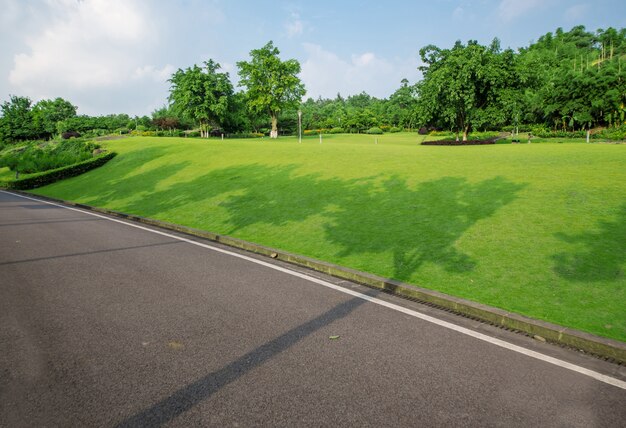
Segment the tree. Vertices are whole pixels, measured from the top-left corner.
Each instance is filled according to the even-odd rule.
[[[57,123],[76,116],[77,108],[68,101],[61,98],[57,98],[53,100],[46,99],[38,102],[32,107],[33,126],[39,137],[50,138],[57,132]]]
[[[506,112],[508,106],[505,102],[506,89],[515,85],[514,56],[512,51],[500,52],[499,40],[495,39],[489,47],[481,46],[475,41],[471,41],[465,46],[459,41],[450,49],[441,49],[430,44],[420,50],[421,59],[426,65],[419,68],[424,74],[424,78],[417,86],[419,94],[418,111],[422,124],[438,120],[443,124],[462,132],[464,142],[472,128],[489,124],[493,126],[503,124],[507,121]]]
[[[264,113],[269,115],[271,119],[271,138],[278,138],[278,116],[281,111],[288,108],[296,108],[307,91],[297,75],[302,71],[299,62],[293,58],[282,62],[279,57],[280,52],[270,40],[263,48],[250,51],[251,61],[238,62],[240,80],[239,85],[247,88],[248,104],[249,109],[257,113]]]
[[[30,98],[11,95],[9,101],[5,101],[1,106],[2,116],[0,119],[0,139],[4,141],[11,142],[22,140],[26,140],[34,138],[36,134],[33,128],[32,121],[31,101]]]
[[[185,70],[180,69],[175,72],[169,80],[171,86],[169,99],[175,112],[184,118],[192,120],[198,123],[203,137],[209,137],[210,127],[221,127],[228,111],[229,100],[233,93],[233,87],[229,79],[228,73],[221,73],[217,71],[222,67],[212,60],[204,62],[204,68],[195,65]]]

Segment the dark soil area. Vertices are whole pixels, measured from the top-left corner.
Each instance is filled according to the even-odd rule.
[[[463,141],[449,140],[427,141],[420,143],[423,145],[431,145],[454,146],[477,145],[495,144],[496,140],[500,138],[500,137],[493,138],[484,140],[471,140]]]

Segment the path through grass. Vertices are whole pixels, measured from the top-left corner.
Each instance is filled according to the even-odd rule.
[[[40,189],[37,193],[154,218],[224,234],[397,279],[541,319],[626,341],[626,145],[592,144],[532,144],[456,147],[419,146],[422,137],[415,134],[392,134],[380,136],[339,135],[305,138],[301,145],[295,138],[252,140],[204,140],[135,137],[105,143],[120,155],[96,171]]]

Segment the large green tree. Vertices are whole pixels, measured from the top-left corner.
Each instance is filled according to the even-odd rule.
[[[293,58],[282,62],[279,56],[280,52],[270,40],[264,47],[250,51],[251,60],[238,62],[240,80],[239,85],[247,88],[248,107],[254,112],[268,114],[271,119],[271,138],[278,138],[278,117],[280,112],[286,109],[297,108],[306,92],[304,85],[300,80],[298,76],[301,70],[299,62]]]
[[[33,125],[35,130],[39,135],[39,137],[50,138],[57,132],[57,123],[76,116],[77,108],[68,101],[61,98],[57,98],[53,100],[46,99],[38,102],[33,106],[32,111]]]
[[[0,140],[7,142],[12,142],[31,139],[35,137],[36,133],[33,126],[31,106],[32,102],[28,97],[24,97],[11,95],[9,101],[4,101],[0,107],[1,111],[0,124]]]
[[[420,69],[424,74],[424,79],[417,86],[419,97],[417,108],[422,124],[435,122],[462,132],[464,142],[472,128],[503,125],[510,120],[510,113],[514,108],[514,99],[509,90],[515,86],[518,81],[514,67],[515,56],[511,50],[502,52],[496,38],[489,47],[483,46],[474,41],[470,41],[464,46],[459,40],[452,49],[441,49],[432,45],[426,46],[419,51],[424,65]]]
[[[175,72],[169,80],[171,86],[169,99],[174,110],[183,118],[192,120],[198,123],[203,137],[208,137],[211,127],[222,127],[224,121],[228,112],[230,98],[233,94],[233,87],[230,81],[228,73],[218,72],[220,65],[212,60],[204,62],[204,67],[194,66],[184,70],[180,69]]]

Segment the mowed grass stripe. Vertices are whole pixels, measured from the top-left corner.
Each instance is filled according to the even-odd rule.
[[[221,233],[426,287],[588,332],[626,341],[626,174],[626,145],[594,144],[534,144],[451,147],[418,146],[423,137],[409,133],[377,136],[339,135],[306,138],[299,145],[296,138],[249,140],[199,140],[172,138],[129,138],[105,143],[120,155],[98,170],[35,191],[35,193],[98,206]]]

